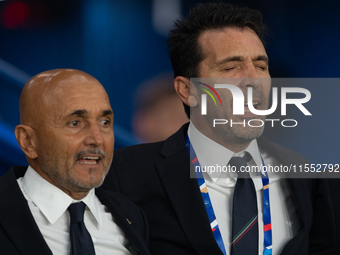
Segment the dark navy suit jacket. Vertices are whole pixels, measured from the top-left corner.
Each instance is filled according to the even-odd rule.
[[[150,250],[152,254],[185,255],[191,254],[210,255],[222,255],[212,233],[209,221],[201,195],[197,180],[189,178],[192,165],[189,154],[185,145],[185,136],[188,127],[187,123],[176,133],[163,142],[138,145],[120,149],[115,151],[112,168],[104,183],[102,188],[120,191],[141,207],[146,214],[150,224]],[[287,179],[301,220],[301,231],[285,245],[281,255],[326,254],[334,254],[335,232],[335,222],[327,179]],[[284,165],[308,163],[306,159],[291,150],[263,139],[258,139],[259,147],[264,149]]]
[[[23,177],[28,167],[12,167],[5,175],[0,178],[0,254],[5,255],[27,254],[28,255],[48,255],[52,254],[37,225],[29,208],[27,201],[24,197],[17,183],[17,178]],[[141,209],[124,196],[118,193],[108,191],[98,188],[95,192],[101,203],[105,205],[114,217],[115,222],[122,230],[127,238],[135,249],[141,254],[150,255],[147,245],[149,237],[149,228],[144,214]],[[130,223],[126,220],[129,219]]]

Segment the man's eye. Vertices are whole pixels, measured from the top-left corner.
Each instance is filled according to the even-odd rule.
[[[69,125],[73,127],[74,127],[78,126],[80,122],[78,121],[72,121]]]
[[[110,124],[110,120],[102,120],[102,124],[105,126],[111,125]]]
[[[227,67],[229,68],[224,68],[223,71],[229,71],[234,69],[234,67]]]
[[[265,70],[265,67],[259,66],[258,68],[262,70]]]

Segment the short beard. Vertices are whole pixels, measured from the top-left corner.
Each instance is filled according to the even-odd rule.
[[[229,129],[231,134],[233,134],[233,136],[245,141],[251,141],[260,137],[262,134],[264,130],[264,126],[260,127],[248,127],[249,131],[248,129],[249,132],[244,132],[244,131],[232,128],[232,127]]]
[[[74,192],[85,192],[90,190],[93,188],[97,188],[101,186],[108,172],[108,168],[107,170],[105,166],[105,174],[103,174],[102,179],[99,184],[95,179],[95,176],[91,176],[91,180],[85,183],[83,181],[75,179],[72,175],[72,168],[67,170],[65,165],[65,170],[62,174],[60,171],[60,165],[56,162],[52,162],[48,156],[49,155],[43,155],[42,160],[40,165],[41,169],[50,179],[56,187],[61,188],[61,187]],[[90,172],[95,170],[90,168]]]

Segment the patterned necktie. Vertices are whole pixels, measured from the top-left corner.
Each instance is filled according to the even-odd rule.
[[[85,205],[82,201],[78,203],[72,203],[68,208],[69,213],[71,218],[70,231],[71,250],[70,255],[95,255],[94,246],[90,235],[86,228],[83,220],[84,218]]]
[[[256,192],[253,182],[248,173],[240,173],[235,186],[233,201],[232,230],[232,255],[258,255],[258,216]],[[246,153],[245,157],[233,157],[229,162],[229,166],[235,166],[237,170],[240,170],[241,166],[247,166],[247,162],[251,159],[250,153]]]

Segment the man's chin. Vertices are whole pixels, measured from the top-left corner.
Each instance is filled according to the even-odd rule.
[[[84,191],[89,190],[93,188],[97,188],[101,186],[105,178],[106,174],[103,173],[103,171],[97,172],[96,170],[95,172],[87,173],[86,176],[77,176],[72,178],[73,185]]]
[[[101,186],[103,182],[104,179],[100,180],[102,181],[82,181],[82,182],[80,181],[76,182],[75,185],[79,190],[80,191],[88,191],[94,188],[97,188]]]
[[[258,138],[262,135],[264,129],[261,127],[245,127],[244,129],[240,130],[236,129],[232,129],[232,133],[233,132],[235,137],[237,137],[242,140],[247,141],[251,141]]]
[[[214,129],[214,133],[219,137],[222,139],[227,138],[226,134],[229,134],[230,138],[235,137],[233,138],[239,137],[237,138],[248,140],[252,140],[257,138],[261,136],[264,130],[264,123],[262,126],[262,122],[258,121],[251,121],[250,125],[248,125],[249,120],[245,119],[242,119],[244,120],[231,122],[223,125],[217,125]]]

